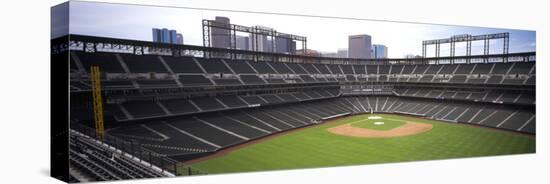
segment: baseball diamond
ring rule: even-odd
[[[213,173],[239,172],[319,167],[366,164],[457,158],[477,156],[487,156],[528,153],[535,151],[535,140],[532,136],[483,127],[450,123],[408,116],[385,114],[375,114],[379,116],[396,121],[412,122],[431,126],[429,130],[405,136],[367,137],[349,136],[332,133],[331,129],[365,120],[370,114],[363,114],[330,120],[325,123],[294,131],[270,138],[221,153],[213,155],[206,159],[192,160],[188,162],[194,167]],[[407,125],[402,123],[401,127]]]

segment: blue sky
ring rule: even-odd
[[[373,44],[382,44],[388,46],[388,56],[392,58],[399,58],[409,54],[421,55],[421,44],[423,40],[447,38],[457,34],[469,34],[473,35],[506,32],[510,32],[510,52],[520,52],[535,51],[535,31],[456,26],[423,24],[360,20],[324,18],[282,15],[278,15],[190,9],[127,5],[85,2],[78,2],[72,1],[70,7],[70,33],[88,35],[140,40],[152,41],[151,27],[174,29],[183,34],[186,44],[195,45],[202,45],[202,19],[212,19],[216,16],[225,16],[230,18],[232,23],[247,26],[261,25],[273,28],[280,32],[289,33],[308,37],[308,48],[326,52],[335,52],[339,49],[347,48],[348,36],[355,34],[371,34]],[[502,53],[502,40],[491,41],[490,53]],[[472,43],[472,55],[483,54],[483,41]],[[465,55],[465,43],[456,44],[456,55]],[[441,45],[441,56],[448,56],[449,45]],[[435,47],[428,47],[427,56],[434,56]]]

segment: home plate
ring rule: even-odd
[[[368,117],[368,119],[382,119],[382,117],[378,116],[372,116]]]
[[[375,122],[372,124],[377,125],[383,125],[385,123],[383,122]]]

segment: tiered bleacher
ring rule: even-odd
[[[170,176],[165,173],[152,167],[136,160],[133,158],[110,149],[99,143],[95,140],[74,131],[71,131],[69,142],[70,148],[69,158],[70,160],[70,174],[73,180],[80,182],[97,181],[103,181],[127,179],[148,178]]]
[[[168,86],[179,87],[174,79],[178,79],[182,86],[227,85],[252,85],[265,84],[266,80],[269,84],[308,83],[326,82],[314,74],[327,74],[330,81],[352,82],[365,81],[384,82],[439,83],[498,84],[521,85],[534,85],[534,62],[476,64],[438,65],[347,65],[325,64],[288,63],[239,60],[204,59],[200,58],[161,56],[137,56],[129,54],[105,54],[76,53],[72,56],[77,63],[73,71],[78,71],[78,66],[82,66],[84,71],[89,71],[90,66],[99,65],[105,73],[152,73],[156,75],[167,74],[171,79],[160,79],[150,78],[151,75],[138,79],[128,81],[106,80],[105,88],[135,88],[131,81],[137,82],[137,87],[146,88]],[[74,81],[71,86],[75,90],[90,90],[90,88]],[[263,74],[286,74],[275,76],[267,76]],[[345,74],[344,78],[337,74]],[[89,83],[87,79],[81,82]]]

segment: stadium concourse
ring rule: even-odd
[[[495,56],[502,60],[494,62],[490,56],[474,56],[451,58],[401,59],[363,62],[352,59],[321,58],[287,55],[282,56],[251,52],[186,46],[180,47],[186,54],[175,55],[173,51],[151,51],[144,53],[95,49],[91,52],[82,46],[87,42],[112,42],[170,49],[178,49],[167,45],[125,40],[80,36],[76,36],[70,52],[71,123],[76,124],[92,125],[93,115],[89,102],[91,89],[89,75],[91,66],[99,66],[102,73],[101,86],[103,91],[107,134],[138,145],[159,155],[182,161],[198,158],[226,148],[280,132],[320,123],[329,118],[362,113],[397,113],[419,116],[454,123],[463,123],[528,134],[535,134],[535,53],[523,53]],[[71,159],[79,159],[78,154],[71,153]],[[147,170],[135,175],[144,175],[151,172]],[[202,51],[197,56],[196,50]]]

